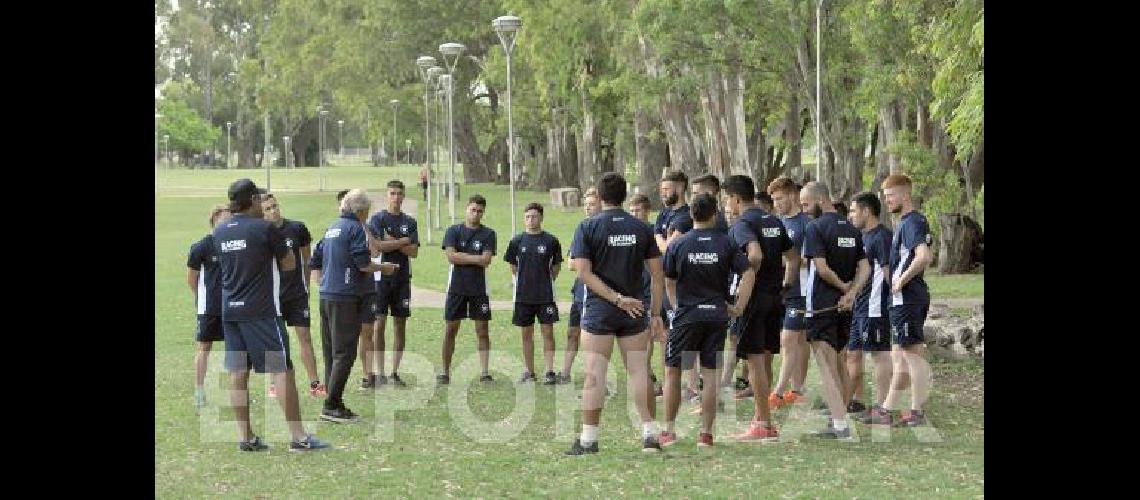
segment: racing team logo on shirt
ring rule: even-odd
[[[408,227],[406,224],[400,226],[400,232],[403,234],[407,234],[408,232]]]
[[[536,247],[539,254],[544,254],[546,250],[546,248],[544,245],[540,245]]]
[[[472,246],[476,251],[480,250],[481,246],[481,241],[480,241],[477,240],[472,242]]]
[[[522,246],[520,252],[521,253],[526,253],[527,248],[526,246]]]
[[[285,241],[287,247],[289,248],[293,248],[293,239],[291,238],[286,238]]]

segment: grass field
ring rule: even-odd
[[[984,496],[984,366],[977,363],[935,364],[935,382],[928,408],[934,434],[898,430],[874,436],[867,425],[855,424],[860,443],[824,442],[799,434],[824,426],[824,419],[795,408],[778,412],[784,442],[774,445],[733,444],[727,435],[744,430],[752,407],[730,401],[718,420],[716,448],[698,451],[695,446],[696,419],[684,404],[677,424],[683,440],[659,456],[642,455],[629,414],[624,377],[616,359],[610,369],[615,396],[607,404],[601,430],[601,455],[582,457],[561,457],[579,428],[576,394],[570,386],[521,388],[512,383],[521,374],[521,341],[506,312],[496,312],[491,323],[493,386],[477,385],[459,366],[477,367],[472,326],[464,324],[457,347],[452,387],[437,391],[431,378],[439,368],[439,349],[443,325],[441,309],[416,308],[410,321],[404,375],[413,388],[365,393],[356,389],[361,371],[354,367],[345,403],[365,418],[354,426],[315,422],[320,402],[306,396],[302,408],[307,428],[335,444],[332,451],[310,454],[286,454],[279,407],[264,397],[265,377],[251,378],[255,428],[272,442],[268,454],[237,453],[235,426],[218,406],[225,398],[220,367],[222,345],[211,355],[210,406],[199,415],[192,406],[194,309],[184,278],[187,247],[207,232],[208,206],[223,201],[226,185],[245,174],[262,184],[264,171],[163,171],[162,192],[155,203],[155,497],[222,495],[242,497],[323,496],[561,496],[864,497],[938,496],[959,498]],[[330,168],[330,192],[315,193],[316,169],[272,173],[285,217],[305,221],[316,237],[334,217],[334,190],[360,186],[378,193],[394,169]],[[464,186],[461,193],[481,192],[491,201],[485,223],[499,231],[500,256],[509,238],[508,197],[504,186]],[[434,245],[425,245],[412,267],[417,285],[441,290],[447,279],[437,231]],[[933,296],[982,296],[984,275],[930,277]],[[547,210],[546,227],[567,245],[580,214]],[[489,270],[493,298],[509,296],[509,271],[500,259]],[[394,172],[411,186],[416,167],[398,167]],[[562,300],[567,300],[571,275],[565,273],[557,283]],[[520,206],[533,199],[549,201],[545,193],[523,193],[517,198]],[[819,393],[815,366],[809,375],[809,393]],[[565,322],[556,325],[557,346],[564,346]],[[298,341],[290,334],[295,362],[300,369]],[[575,387],[581,383],[581,356],[575,364]],[[498,430],[484,428],[498,420],[506,421]],[[411,188],[408,196],[419,198],[419,188]]]

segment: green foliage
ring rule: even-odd
[[[182,100],[167,98],[159,105],[159,113],[164,116],[158,120],[156,130],[160,138],[164,135],[170,135],[170,150],[201,150],[209,147],[211,143],[223,135],[223,130],[212,126],[202,118]]]

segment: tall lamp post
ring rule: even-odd
[[[394,167],[397,163],[398,152],[397,139],[397,131],[396,129],[397,125],[396,121],[399,103],[398,99],[393,99],[388,102],[392,105],[393,111],[393,128],[392,157],[392,164]]]
[[[231,129],[233,124],[230,120],[226,122],[227,136],[227,156],[225,166],[228,170],[230,167],[230,162],[232,157],[231,146]]]
[[[433,136],[432,147],[433,151],[432,160],[432,175],[430,180],[435,184],[434,202],[434,212],[435,216],[434,227],[440,230],[440,202],[441,194],[440,190],[439,173],[441,170],[440,161],[438,155],[438,149],[435,143],[438,139],[441,132],[442,124],[442,120],[437,118],[435,133]],[[441,109],[442,105],[441,94],[438,79],[444,74],[445,70],[438,66],[433,66],[427,70],[431,90],[430,94],[434,97],[435,111],[437,117],[442,117],[442,113]]]
[[[823,142],[821,134],[822,113],[821,94],[821,26],[822,8],[824,0],[818,0],[816,15],[816,92],[816,182],[821,181],[820,175],[821,171],[822,159]]]
[[[158,120],[164,116],[157,112],[154,114],[155,124],[155,151],[154,155],[155,185],[155,194],[159,194],[159,168],[160,158],[158,145],[159,141],[157,125]]]
[[[465,45],[458,43],[451,42],[439,45],[439,51],[443,54],[448,73],[441,77],[441,82],[445,82],[445,90],[447,94],[447,98],[449,133],[449,171],[448,188],[449,208],[451,223],[455,224],[455,184],[454,167],[455,161],[453,116],[452,105],[454,86],[454,80],[453,76],[460,56],[465,50]]]
[[[325,125],[327,121],[328,110],[321,109],[319,113],[320,134],[319,155],[320,181],[320,191],[324,191],[326,187],[325,164],[326,164],[325,151],[327,140]]]
[[[425,133],[424,140],[425,155],[424,162],[424,168],[427,168],[430,163],[430,126],[429,91],[431,78],[428,73],[431,68],[435,67],[436,61],[434,57],[428,56],[420,56],[415,62],[424,85],[424,93],[423,98],[425,111],[424,116]],[[429,167],[428,183],[426,187],[426,205],[425,212],[427,215],[427,238],[430,245],[432,240],[432,206],[431,185],[434,180],[434,172],[431,172]]]
[[[338,151],[338,155],[343,156],[343,130],[344,120],[339,118],[338,123],[339,130]]]
[[[165,155],[167,162],[167,169],[169,170],[172,165],[172,157],[170,151],[170,147],[169,143],[170,135],[168,134],[164,134],[163,139],[165,147]]]
[[[516,225],[517,214],[515,200],[515,186],[516,176],[515,172],[514,151],[515,147],[514,140],[512,114],[511,73],[511,55],[522,23],[519,17],[507,15],[493,19],[492,24],[501,42],[507,57],[507,94],[508,128],[509,176],[511,211],[511,234],[517,234]]]

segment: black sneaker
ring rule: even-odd
[[[552,371],[548,371],[545,375],[545,377],[543,385],[554,385],[558,383],[558,376]]]
[[[741,377],[737,377],[733,386],[735,390],[743,390],[749,386],[749,382],[745,379]]]
[[[489,383],[493,382],[493,378],[490,374],[486,374],[481,376],[479,380],[480,382]]]
[[[437,381],[437,385],[448,385],[450,379],[448,374],[439,374],[436,379]]]
[[[359,416],[343,406],[336,409],[323,409],[321,413],[320,418],[324,420],[341,423],[349,423],[359,421]]]
[[[561,384],[567,384],[571,383],[571,376],[568,374],[559,374],[558,377],[558,383]]]
[[[375,376],[373,375],[363,377],[360,389],[373,389],[375,385],[374,380]]]
[[[519,382],[519,383],[536,382],[537,380],[535,374],[530,372],[524,372]]]
[[[378,388],[388,384],[388,378],[381,374],[377,375],[374,375],[374,383],[373,381],[374,386]]]
[[[598,442],[591,443],[591,445],[587,447],[582,446],[579,438],[576,438],[570,449],[563,453],[568,456],[576,456],[586,454],[594,454],[599,452]]]
[[[814,434],[815,436],[826,439],[835,439],[841,441],[852,441],[854,440],[852,435],[850,426],[842,430],[838,430],[834,428],[829,419],[828,427],[825,429]]]
[[[399,377],[397,373],[393,372],[388,378],[391,383],[394,387],[402,387],[400,388],[406,387],[406,383]]]
[[[855,415],[859,419],[861,420],[868,408],[861,402],[857,400],[852,400],[848,405],[846,409],[847,413]]]
[[[656,436],[652,435],[643,438],[643,446],[642,451],[646,453],[655,453],[661,451],[661,446]]]
[[[294,441],[290,443],[289,451],[296,452],[313,451],[331,447],[329,443],[318,439],[312,435],[307,435],[302,441]]]
[[[926,425],[926,421],[924,411],[918,410],[911,410],[908,412],[903,412],[901,418],[892,425],[895,427],[916,427]]]
[[[254,435],[251,440],[239,442],[239,450],[249,452],[264,451],[268,449],[268,445],[263,443],[258,436]]]

